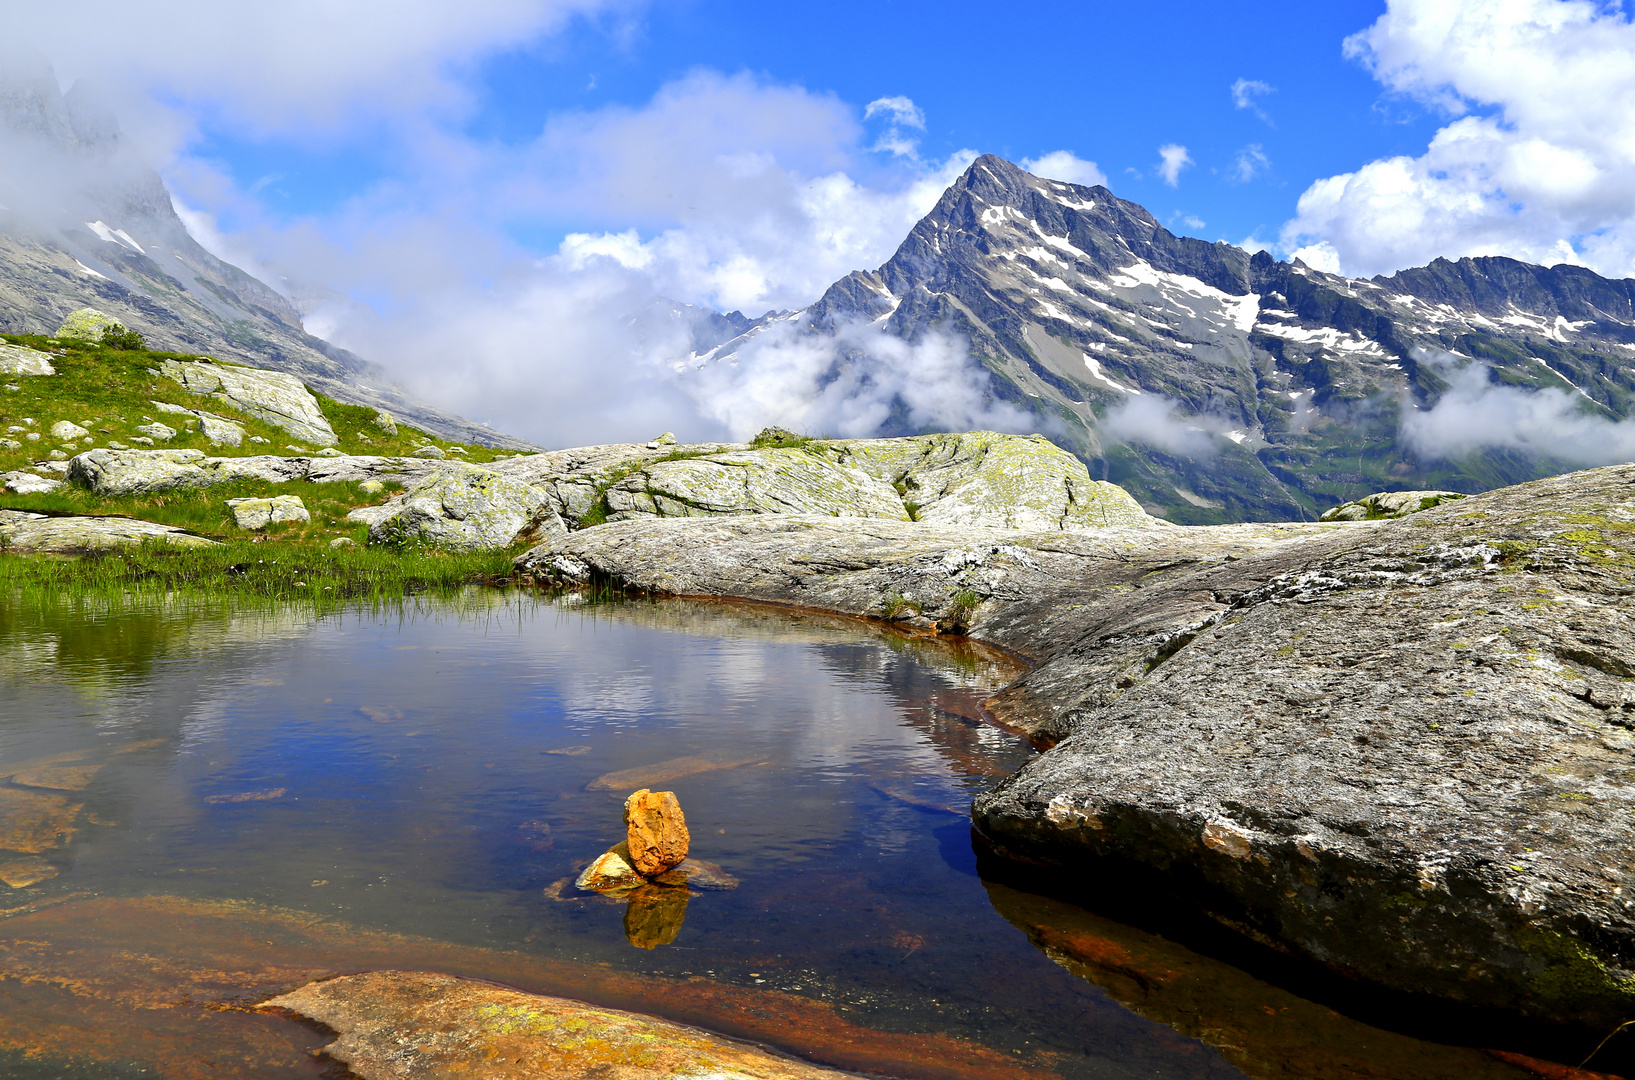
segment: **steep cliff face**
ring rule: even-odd
[[[526,444],[408,397],[380,367],[306,332],[295,303],[269,285],[211,254],[194,240],[177,214],[162,179],[129,151],[113,119],[97,112],[73,90],[63,96],[48,68],[0,78],[0,144],[5,150],[8,168],[0,178],[0,332],[51,334],[72,310],[93,306],[143,334],[153,348],[212,356],[293,374],[317,390],[339,400],[386,408],[420,427],[450,438],[525,448]]]
[[[1372,281],[1342,278],[1229,245],[1175,236],[1141,207],[1106,190],[1042,179],[992,155],[977,159],[879,270],[850,273],[800,316],[815,335],[861,320],[913,340],[938,327],[966,337],[973,357],[991,372],[993,393],[1030,409],[1090,464],[1093,475],[1125,485],[1152,509],[1182,522],[1300,519],[1381,488],[1422,487],[1472,492],[1559,472],[1569,466],[1547,458],[1494,451],[1455,462],[1416,457],[1399,437],[1402,410],[1434,405],[1459,367],[1479,360],[1496,381],[1523,388],[1553,387],[1579,396],[1581,408],[1611,418],[1626,417],[1635,388],[1635,281],[1609,281],[1579,267],[1537,267],[1502,258],[1447,260]],[[716,350],[715,359],[742,353],[758,329]],[[1106,417],[1141,401],[1113,439]],[[1165,438],[1153,432],[1166,411],[1157,396],[1175,405]]]

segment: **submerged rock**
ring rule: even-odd
[[[671,887],[684,887],[705,891],[729,891],[739,887],[740,881],[716,863],[689,857],[675,867],[653,876],[650,880],[655,884]]]
[[[369,540],[371,544],[423,543],[460,551],[496,550],[509,546],[549,497],[543,490],[479,466],[450,462],[403,493],[376,507],[363,508],[348,516],[356,519],[366,514],[370,523]]]
[[[56,847],[76,831],[74,824],[82,804],[72,803],[62,795],[0,787],[0,851],[37,854]]]
[[[299,495],[280,495],[267,498],[252,497],[226,500],[226,505],[232,510],[237,527],[248,530],[261,530],[270,524],[290,522],[310,522],[310,515]]]
[[[1450,491],[1427,490],[1421,491],[1380,492],[1332,508],[1321,515],[1321,521],[1359,521],[1397,518],[1433,508],[1446,502],[1464,498],[1464,494]]]
[[[647,876],[659,874],[680,864],[687,858],[690,841],[690,837],[680,805],[674,793],[669,791],[654,792],[644,788],[634,792],[624,802],[624,817],[631,864],[638,873]]]
[[[702,755],[691,755],[647,766],[636,767],[605,774],[588,783],[586,791],[614,791],[666,783],[689,776],[763,763],[764,757],[725,757]]]
[[[467,1074],[500,1080],[508,1077],[571,1080],[595,1076],[616,1080],[666,1080],[673,1077],[718,1077],[724,1080],[790,1080],[847,1075],[807,1064],[697,1029],[627,1012],[599,1008],[576,1001],[522,993],[489,983],[464,980],[446,975],[381,970],[314,983],[262,1003],[264,1008],[284,1008],[332,1029],[339,1036],[324,1051],[364,1080],[406,1080]]]
[[[14,889],[22,889],[59,876],[59,869],[42,858],[25,858],[0,862],[0,881]]]
[[[222,402],[241,412],[286,431],[295,437],[320,446],[333,446],[339,441],[316,399],[300,380],[289,374],[229,364],[165,359],[159,367],[160,374],[179,383],[190,392]]]

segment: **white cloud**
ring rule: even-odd
[[[473,101],[462,69],[498,49],[526,46],[578,15],[632,11],[636,4],[617,0],[468,0],[456,5],[434,0],[287,0],[281,3],[225,3],[220,0],[74,0],[63,4],[11,3],[0,5],[0,35],[14,56],[18,46],[31,46],[50,57],[67,84],[84,75],[109,81],[133,93],[156,92],[226,119],[247,133],[334,134],[361,117],[398,121],[425,111],[455,114]]]
[[[1228,176],[1231,180],[1241,183],[1248,182],[1263,174],[1271,166],[1261,144],[1250,144],[1238,152]]]
[[[1262,81],[1239,78],[1232,84],[1230,91],[1234,105],[1237,109],[1251,109],[1262,121],[1271,124],[1270,116],[1256,103],[1256,98],[1275,92],[1276,88]]]
[[[1097,431],[1110,442],[1145,445],[1173,455],[1197,458],[1213,457],[1221,448],[1217,436],[1233,426],[1223,418],[1213,415],[1186,416],[1180,413],[1179,403],[1162,395],[1145,394],[1118,402],[1097,424]]]
[[[1635,274],[1635,27],[1619,8],[1585,0],[1391,0],[1386,15],[1346,42],[1347,54],[1365,63],[1390,90],[1452,114],[1421,155],[1382,159],[1312,184],[1299,200],[1298,216],[1284,228],[1285,247],[1327,242],[1349,274],[1373,274],[1424,263],[1437,256],[1502,254],[1542,263],[1581,262],[1612,276]]]
[[[906,134],[903,129],[910,128],[922,131],[926,128],[924,113],[911,99],[905,96],[881,97],[871,102],[864,109],[864,119],[868,120],[883,116],[889,120],[888,125],[876,141],[872,149],[911,159],[917,157],[919,143],[917,139]]]
[[[1166,184],[1172,187],[1178,186],[1179,176],[1183,169],[1194,163],[1186,147],[1178,144],[1165,144],[1159,148],[1160,162],[1157,168],[1157,172]]]
[[[730,363],[710,362],[686,373],[681,384],[705,415],[719,422],[736,438],[746,438],[770,423],[811,434],[857,437],[878,433],[889,422],[908,429],[1036,431],[1039,419],[991,395],[991,375],[970,359],[965,341],[936,331],[912,343],[865,323],[842,326],[834,336],[812,334],[801,319],[778,323],[753,338]]]
[[[1442,369],[1451,386],[1431,409],[1422,409],[1407,405],[1402,412],[1400,429],[1404,444],[1426,458],[1457,459],[1478,451],[1499,448],[1550,457],[1588,466],[1635,461],[1635,420],[1612,421],[1594,411],[1590,402],[1577,393],[1554,388],[1531,391],[1495,383],[1487,366],[1443,353],[1424,355],[1421,359]]]
[[[1084,186],[1108,186],[1107,177],[1094,162],[1081,159],[1068,150],[1058,150],[1033,158],[1025,158],[1020,163],[1025,170],[1037,176]]]

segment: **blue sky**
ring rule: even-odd
[[[65,86],[83,76],[117,114],[133,150],[160,170],[189,229],[208,248],[293,296],[310,331],[385,364],[411,389],[450,408],[559,446],[663,431],[706,437],[801,413],[828,359],[799,355],[708,391],[685,371],[690,341],[673,303],[760,312],[804,307],[850,270],[879,266],[976,152],[994,152],[1057,179],[1106,182],[1180,233],[1268,248],[1325,270],[1367,277],[1447,257],[1498,255],[1635,277],[1635,32],[1626,3],[1607,0],[1424,0],[979,4],[888,1],[797,6],[702,0],[292,0],[275,5],[196,0],[61,0],[0,6],[0,37],[43,52]]]
[[[1311,180],[1351,169],[1364,160],[1421,151],[1440,119],[1432,109],[1384,89],[1358,61],[1342,57],[1342,42],[1384,13],[1383,2],[1101,3],[926,4],[901,2],[833,3],[820,9],[716,0],[687,0],[630,13],[602,13],[576,19],[562,32],[488,55],[465,69],[475,99],[456,125],[473,139],[519,145],[537,137],[553,114],[644,104],[664,85],[700,68],[755,76],[834,96],[860,114],[868,102],[890,96],[908,96],[927,116],[919,153],[937,159],[966,147],[1019,160],[1063,148],[1100,165],[1116,193],[1143,204],[1177,232],[1237,242],[1251,236],[1273,241]],[[332,213],[371,185],[400,178],[407,166],[385,120],[372,130],[235,137],[232,123],[206,121],[192,153],[218,163],[276,219]],[[627,219],[517,216],[508,231],[530,247],[550,250],[572,229],[660,224],[633,213]],[[1155,171],[1160,144],[1183,144],[1194,162],[1168,187]],[[1241,81],[1271,88],[1250,87],[1235,105],[1233,87]],[[891,161],[863,161],[863,169],[889,170]],[[1255,176],[1243,177],[1239,159],[1255,164]]]

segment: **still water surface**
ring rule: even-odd
[[[68,830],[30,859],[1,856],[57,875],[11,891],[1,885],[0,1076],[320,1076],[319,1032],[277,1041],[266,1017],[178,1026],[174,1010],[205,1006],[163,983],[208,977],[253,1001],[298,954],[310,975],[370,965],[375,956],[656,1012],[764,1041],[816,1060],[905,1076],[1230,1077],[1245,1075],[1217,1049],[1120,1005],[1155,995],[1152,983],[1201,960],[979,879],[966,812],[972,795],[1028,760],[1028,745],[983,721],[978,702],[1018,674],[1007,660],[979,649],[895,638],[875,628],[743,606],[634,602],[585,605],[573,599],[487,592],[456,600],[326,616],[182,606],[118,611],[0,609],[0,795],[59,799]],[[717,766],[652,785],[676,791],[693,834],[693,855],[719,864],[741,884],[632,919],[621,902],[579,896],[565,880],[621,836],[620,803],[636,782],[598,787],[601,776],[676,762]],[[1392,1036],[1415,1066],[1376,1075],[1513,1075]],[[1301,1006],[1246,978],[1229,994],[1268,993],[1243,1007],[1270,1016]],[[259,927],[268,921],[328,936],[328,955]],[[233,960],[195,944],[236,918]],[[65,1036],[66,1012],[84,1008],[102,1038]],[[1140,1011],[1205,1036],[1226,1021],[1178,1022],[1156,1001]]]

